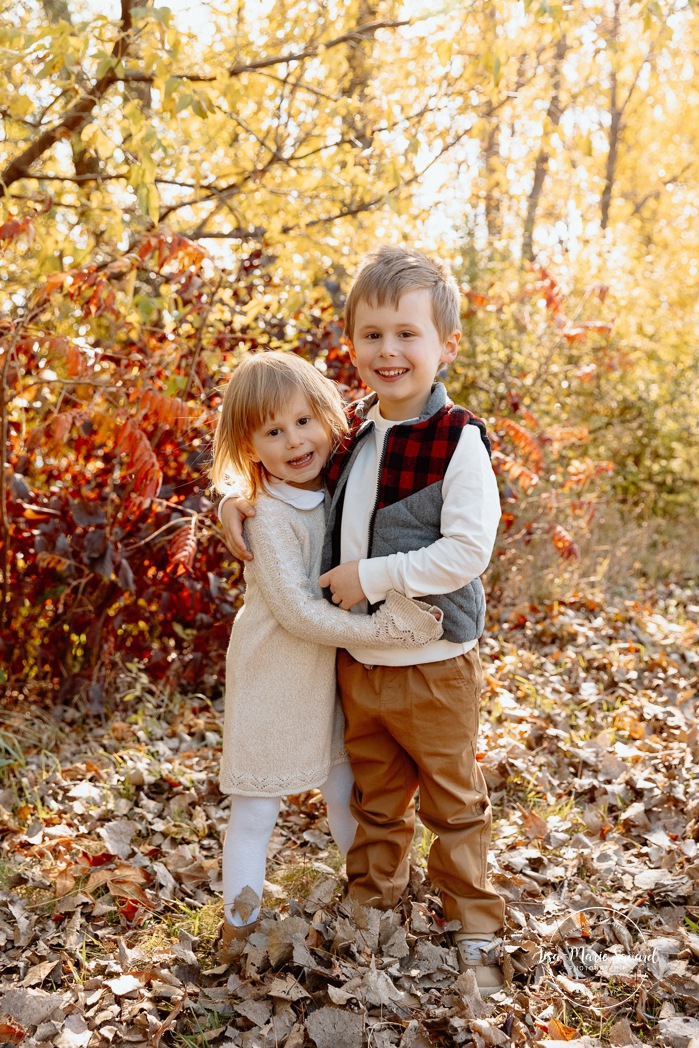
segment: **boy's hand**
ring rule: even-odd
[[[243,534],[243,522],[248,517],[253,517],[255,513],[254,506],[241,496],[235,496],[227,499],[219,511],[219,517],[223,530],[226,544],[233,555],[243,561],[253,561],[253,554],[246,546]]]
[[[333,603],[348,611],[352,606],[362,601],[366,598],[359,579],[358,560],[342,564],[319,577],[319,583],[323,588],[330,587]]]

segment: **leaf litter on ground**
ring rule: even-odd
[[[0,1043],[67,1048],[137,1045],[287,1046],[408,1048],[546,1043],[691,1045],[699,1035],[699,823],[697,695],[699,593],[671,586],[611,605],[584,598],[495,614],[481,646],[486,677],[479,759],[490,789],[494,815],[492,877],[509,908],[503,956],[508,988],[484,1003],[471,973],[461,974],[440,908],[424,872],[429,836],[418,822],[409,895],[396,912],[383,913],[343,901],[342,863],[331,841],[321,796],[315,791],[287,799],[271,843],[262,921],[247,942],[236,943],[231,966],[216,963],[216,938],[221,916],[220,845],[227,821],[227,803],[216,787],[221,737],[221,702],[198,696],[123,706],[108,719],[98,720],[72,708],[5,708],[1,733],[5,752],[0,790]]]

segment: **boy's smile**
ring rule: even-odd
[[[382,416],[388,420],[401,421],[417,417],[426,405],[436,373],[441,365],[453,361],[457,353],[460,331],[452,332],[443,342],[434,323],[431,291],[427,288],[416,288],[403,294],[396,309],[389,302],[379,306],[363,300],[358,301],[350,355],[364,383],[377,393]]]

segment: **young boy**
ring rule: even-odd
[[[347,725],[345,740],[356,782],[352,807],[359,828],[347,858],[348,894],[367,906],[394,908],[407,886],[418,786],[421,822],[435,835],[428,859],[428,875],[440,891],[445,920],[461,922],[455,937],[462,968],[473,968],[483,997],[502,987],[496,936],[503,924],[504,904],[486,877],[491,815],[486,784],[475,758],[482,673],[477,649],[486,607],[479,577],[489,562],[501,513],[484,424],[448,400],[443,384],[433,382],[439,368],[455,359],[461,332],[458,287],[442,266],[411,249],[383,247],[368,255],[349,293],[345,313],[345,331],[359,376],[374,393],[349,408],[350,433],[328,468],[329,512],[321,583],[340,607],[367,614],[392,588],[437,605],[443,610],[444,638],[417,651],[357,649],[338,652],[338,678]],[[233,552],[245,556],[239,529],[229,514],[221,516]]]

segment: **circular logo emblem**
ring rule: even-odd
[[[594,1004],[596,1010],[616,1009],[634,997],[645,982],[657,976],[667,964],[667,957],[647,945],[642,931],[634,921],[620,910],[599,906],[574,911],[558,922],[547,946],[542,951],[542,963],[564,997],[579,1008]]]

